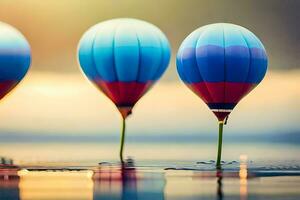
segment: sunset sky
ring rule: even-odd
[[[128,133],[133,134],[182,134],[197,133],[206,134],[216,131],[217,120],[204,103],[186,87],[179,79],[176,71],[175,60],[175,55],[182,40],[191,32],[199,27],[210,23],[221,22],[228,22],[238,24],[251,30],[262,40],[268,53],[269,59],[269,69],[265,78],[259,86],[249,95],[241,101],[230,116],[226,132],[234,134],[240,134],[244,132],[251,134],[260,134],[278,132],[296,132],[300,130],[300,89],[300,65],[299,52],[300,46],[299,1],[282,1],[278,0],[254,1],[208,1],[174,1],[170,0],[158,1],[121,0],[103,1],[60,0],[28,0],[24,1],[10,0],[0,0],[0,21],[10,24],[20,30],[28,40],[32,49],[32,63],[30,71],[17,88],[0,102],[0,134],[10,132],[18,133],[55,134],[119,134],[120,118],[118,111],[110,101],[87,81],[80,71],[76,55],[77,45],[81,36],[90,26],[107,19],[122,17],[131,17],[145,20],[160,27],[169,39],[172,47],[172,56],[168,70],[161,80],[141,99],[133,110],[133,114],[128,120]]]

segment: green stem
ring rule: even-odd
[[[120,158],[120,160],[123,164],[123,153],[125,138],[125,129],[126,127],[125,118],[122,118],[122,126],[121,135],[120,146],[120,150],[119,154]]]
[[[223,130],[223,126],[224,122],[222,121],[220,122],[219,123],[219,131],[218,146],[218,150],[217,159],[216,166],[217,168],[221,168],[221,162],[222,146]]]

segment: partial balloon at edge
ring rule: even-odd
[[[13,89],[23,78],[27,72],[29,68],[31,60],[31,53],[29,44],[26,39],[18,30],[11,26],[0,21],[0,100]]]

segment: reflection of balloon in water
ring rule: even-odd
[[[151,24],[144,21],[133,19],[115,19],[100,23],[92,27],[84,34],[79,44],[79,61],[82,69],[86,76],[117,106],[123,118],[123,123],[121,143],[120,157],[123,161],[122,153],[124,140],[125,122],[126,117],[130,114],[133,107],[137,101],[141,98],[154,82],[159,79],[167,67],[170,59],[170,49],[168,41],[164,34],[158,28]]]
[[[7,24],[0,22],[0,99],[10,92],[22,79],[25,75],[29,68],[31,59],[30,47],[27,41],[23,35],[17,30],[11,26]]]
[[[204,101],[219,120],[219,144],[217,164],[220,167],[220,162],[222,139],[223,122],[240,100],[259,84],[265,75],[267,68],[267,56],[263,45],[257,37],[251,32],[243,27],[232,24],[217,23],[201,27],[190,34],[182,43],[178,52],[177,59],[177,69],[180,77],[190,89],[200,97]]]
[[[96,200],[112,199],[133,200],[145,200],[143,199],[163,200],[165,199],[164,194],[166,184],[165,175],[163,172],[151,171],[144,172],[138,168],[136,168],[134,164],[134,160],[130,159],[124,161],[121,166],[108,164],[100,164],[99,167],[93,170],[93,177],[94,185],[93,183],[94,194],[93,199]]]

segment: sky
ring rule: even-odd
[[[0,102],[0,132],[28,133],[41,134],[119,134],[120,118],[117,110],[111,102],[88,82],[80,72],[76,54],[78,42],[83,33],[90,27],[102,21],[114,18],[125,17],[131,17],[145,20],[158,26],[166,35],[169,39],[172,47],[172,56],[169,67],[162,79],[141,99],[133,110],[134,114],[128,119],[128,131],[132,134],[209,134],[217,131],[217,120],[202,101],[182,84],[177,75],[175,63],[175,55],[182,40],[191,32],[201,26],[212,23],[223,22],[233,23],[246,27],[257,35],[265,45],[269,59],[269,67],[265,80],[249,95],[242,100],[230,116],[229,122],[226,128],[226,132],[239,135],[243,132],[254,134],[262,134],[278,132],[296,132],[300,130],[299,120],[300,110],[299,106],[300,98],[299,86],[300,66],[299,52],[300,44],[300,16],[299,12],[300,2],[295,0],[263,0],[226,1],[208,0],[177,0],[151,1],[129,0],[96,1],[66,0],[19,0],[0,0],[0,21],[10,24],[20,30],[29,41],[32,51],[32,64],[29,72],[19,86]]]

